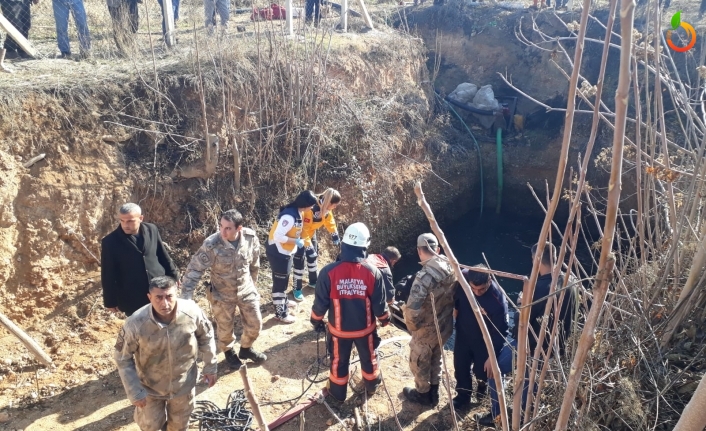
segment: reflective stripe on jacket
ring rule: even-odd
[[[341,261],[332,263],[324,267],[319,275],[311,317],[321,321],[328,312],[329,328],[332,335],[342,338],[359,338],[370,334],[376,327],[375,318],[384,319],[388,317],[388,312],[381,272],[364,260],[364,248],[342,244],[341,251]]]
[[[302,218],[297,208],[286,208],[281,211],[277,217],[277,221],[273,225],[269,233],[268,240],[269,245],[275,244],[278,250],[281,254],[290,255],[295,254],[297,247],[295,243],[283,243],[275,240],[275,233],[282,222],[282,227],[288,227],[284,224],[289,224],[288,219],[282,220],[283,216],[288,215],[294,219],[294,223],[285,235],[289,238],[301,238],[302,226]]]
[[[328,211],[326,215],[322,216],[320,212],[320,204],[317,203],[312,209],[307,209],[302,216],[303,224],[301,237],[305,242],[305,247],[311,246],[311,240],[316,231],[321,227],[325,227],[328,232],[331,233],[337,232],[337,228],[332,211]]]

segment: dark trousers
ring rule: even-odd
[[[339,401],[343,401],[346,399],[349,376],[350,355],[354,344],[360,359],[360,366],[365,387],[368,392],[374,392],[381,383],[380,373],[375,351],[381,342],[376,330],[364,337],[350,339],[337,337],[329,334],[327,339],[328,349],[331,354],[331,365],[329,379],[329,390],[331,395]]]
[[[288,314],[288,298],[286,293],[289,283],[290,274],[292,270],[292,256],[283,254],[279,252],[275,244],[266,244],[266,255],[271,267],[273,280],[272,291],[273,304],[275,308],[275,315],[278,317],[286,317]]]
[[[118,49],[125,50],[132,40],[130,33],[137,33],[139,26],[139,13],[137,1],[126,0],[121,2],[120,6],[108,8],[112,21],[115,42]]]
[[[28,38],[30,27],[31,29],[31,21],[30,4],[29,0],[21,0],[17,1],[9,0],[0,0],[0,8],[5,18],[26,38]],[[16,51],[19,53],[25,53],[16,42],[8,35],[5,42],[5,49],[9,51]]]
[[[317,24],[320,20],[320,14],[321,0],[306,0],[305,11],[306,21],[311,21],[313,16],[315,17],[315,21]]]
[[[311,246],[308,248],[298,248],[298,249],[293,258],[294,276],[295,289],[300,290],[302,289],[305,261],[306,261],[308,272],[308,281],[310,285],[315,285],[317,281],[317,269],[318,247],[318,242],[315,235],[311,238]]]
[[[470,397],[472,394],[472,384],[471,371],[479,382],[487,382],[487,376],[483,368],[485,363],[488,358],[488,354],[483,340],[476,341],[472,342],[457,331],[454,347],[454,368],[455,378],[457,382],[456,387],[457,393],[462,396],[466,395]]]

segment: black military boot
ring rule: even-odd
[[[226,361],[230,367],[234,369],[238,369],[242,366],[242,362],[232,349],[230,349],[225,352],[225,357]]]
[[[487,386],[486,382],[480,381],[477,382],[476,397],[477,402],[481,402],[487,395],[488,389],[487,391]]]
[[[406,387],[402,390],[404,395],[409,401],[417,403],[422,405],[426,405],[431,406],[432,404],[432,398],[431,391],[424,393],[419,392],[414,388]]]
[[[430,386],[431,402],[432,404],[431,405],[435,407],[438,405],[439,401],[439,384],[433,384],[431,385]]]
[[[460,393],[454,397],[452,401],[453,403],[454,409],[459,410],[463,410],[471,406],[471,396],[467,393]]]
[[[251,348],[245,348],[241,347],[238,357],[242,360],[251,360],[255,364],[259,364],[267,360],[267,356],[266,355]]]

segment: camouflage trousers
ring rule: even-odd
[[[441,371],[441,361],[442,347],[439,345],[437,336],[435,332],[423,331],[423,335],[413,331],[410,343],[410,354],[409,363],[411,371],[414,376],[415,386],[416,390],[421,393],[427,393],[430,389],[430,385],[438,385],[440,381]]]
[[[236,316],[236,307],[239,311],[243,329],[240,341],[241,348],[250,348],[258,337],[262,327],[262,318],[260,308],[260,297],[258,292],[255,291],[244,297],[238,297],[235,302],[227,302],[215,300],[209,293],[208,298],[216,325],[217,351],[224,352],[234,347],[235,341],[234,328]]]
[[[135,407],[134,418],[135,422],[142,431],[160,431],[166,422],[166,431],[186,431],[188,427],[189,419],[194,407],[195,387],[191,392],[185,395],[167,400],[148,396],[146,407]]]

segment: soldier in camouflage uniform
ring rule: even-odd
[[[135,407],[134,420],[142,431],[156,431],[162,429],[169,431],[186,431],[194,404],[195,388],[198,376],[197,355],[204,361],[203,378],[211,387],[215,384],[217,377],[216,353],[212,326],[199,307],[192,301],[177,299],[177,283],[172,277],[160,276],[151,279],[148,296],[150,303],[139,309],[126,320],[120,332],[115,345],[114,359],[128,398]]]
[[[416,275],[407,302],[402,308],[406,324],[412,336],[410,343],[410,368],[415,378],[415,388],[405,387],[403,393],[408,400],[425,405],[437,406],[439,399],[439,384],[441,372],[441,358],[443,346],[439,344],[435,326],[430,293],[434,295],[434,306],[436,310],[442,342],[446,343],[453,331],[454,285],[456,278],[447,258],[439,254],[438,240],[432,233],[424,233],[417,238],[417,249],[423,268]]]
[[[232,209],[223,213],[220,220],[220,230],[207,238],[191,260],[182,278],[182,298],[191,299],[196,286],[206,270],[211,268],[211,286],[207,293],[216,325],[218,350],[224,352],[226,360],[231,367],[239,369],[242,364],[241,360],[249,359],[256,363],[263,363],[266,359],[266,355],[251,348],[262,328],[262,318],[260,310],[260,296],[255,286],[260,266],[260,244],[254,230],[242,226],[243,220],[242,215],[237,211]],[[233,349],[235,342],[234,329],[236,306],[239,310],[244,330],[240,342],[240,351],[237,355]]]

